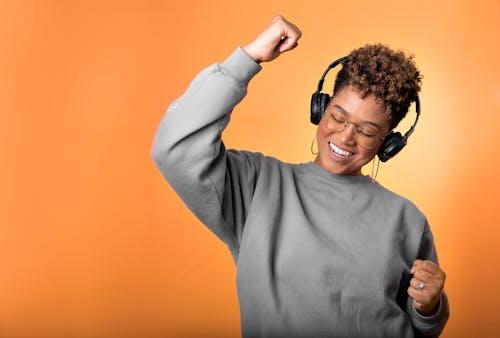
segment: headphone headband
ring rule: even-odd
[[[405,133],[404,138],[407,139],[413,132],[420,116],[420,103],[419,96],[417,95],[415,100],[416,108],[416,118],[414,122],[408,131]]]
[[[329,71],[334,68],[348,57],[346,56],[342,57],[341,57],[331,63],[328,67],[324,72],[318,84],[317,92],[321,92],[323,86],[324,80]]]

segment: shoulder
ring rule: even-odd
[[[228,149],[227,154],[233,159],[239,161],[245,161],[253,163],[257,163],[274,166],[284,167],[288,167],[292,166],[292,164],[284,162],[272,156],[265,155],[259,152],[254,152],[246,150]]]
[[[414,202],[403,196],[391,190],[377,182],[373,182],[372,186],[376,193],[377,198],[381,199],[381,202],[392,209],[399,210],[408,216],[421,220],[421,224],[426,224],[426,218],[422,211],[420,210]]]
[[[285,163],[274,157],[265,155],[259,152],[255,152],[244,150],[229,149],[226,153],[227,153],[228,165],[233,166],[237,168],[248,168],[250,167],[259,171],[281,171],[291,166],[289,163]]]

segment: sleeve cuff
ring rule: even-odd
[[[446,294],[443,292],[440,299],[439,306],[436,312],[430,316],[426,316],[421,314],[417,311],[411,298],[408,298],[407,309],[412,321],[413,325],[419,332],[424,333],[425,336],[438,336],[442,331],[448,319],[449,315],[449,307]]]
[[[245,86],[247,86],[249,82],[262,68],[259,64],[254,61],[249,55],[245,53],[241,47],[238,47],[221,65],[225,72],[226,72],[232,77],[236,80],[241,83]]]
[[[424,315],[419,312],[418,311],[415,307],[413,300],[411,302],[411,309],[415,316],[416,316],[423,320],[432,320],[437,318],[442,309],[442,297],[440,298],[438,309],[431,315]]]

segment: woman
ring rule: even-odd
[[[333,97],[326,108],[317,130],[318,154],[313,163],[287,164],[258,153],[225,149],[220,137],[233,109],[245,96],[248,83],[261,69],[259,63],[273,60],[283,53],[296,47],[301,34],[295,25],[278,15],[252,43],[235,51],[225,62],[208,67],[195,78],[185,93],[171,105],[156,134],[152,155],[161,172],[191,210],[229,247],[237,267],[237,286],[241,312],[242,333],[244,337],[394,337],[439,336],[448,318],[448,302],[443,290],[445,275],[438,265],[431,231],[424,215],[409,201],[389,191],[361,173],[361,167],[374,158],[385,136],[402,118],[419,90],[420,76],[411,59],[380,45],[369,45],[352,52],[343,64],[343,74],[338,76]]]

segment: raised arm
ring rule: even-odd
[[[280,16],[274,18],[269,26],[251,43],[242,49],[238,48],[225,62],[213,65],[202,71],[192,82],[184,94],[171,104],[156,133],[152,150],[152,156],[161,173],[196,216],[235,252],[239,246],[239,240],[245,216],[244,211],[252,196],[254,183],[259,170],[261,155],[246,152],[226,151],[220,135],[230,120],[230,113],[246,94],[248,82],[262,69],[258,63],[275,59],[278,55],[295,47],[300,34],[297,29]]]

